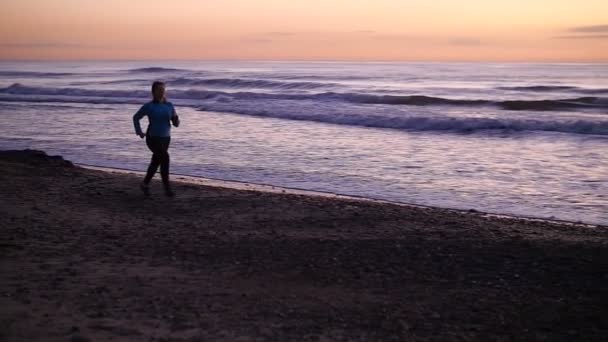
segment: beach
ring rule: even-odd
[[[38,149],[78,163],[113,168],[145,170],[149,159],[149,149],[134,133],[132,116],[149,100],[152,80],[166,81],[167,98],[174,106],[183,124],[171,131],[171,171],[177,174],[319,191],[423,205],[547,219],[608,225],[608,66],[600,64],[582,64],[358,62],[182,61],[76,61],[68,63],[46,61],[41,63],[0,61],[0,150]]]
[[[174,178],[175,199],[163,197],[160,183],[153,181],[151,198],[144,198],[139,189],[140,175],[87,169],[36,151],[0,152],[0,341],[457,341],[603,341],[608,334],[608,227],[494,216],[478,212],[402,205],[359,199],[252,190],[198,184]]]

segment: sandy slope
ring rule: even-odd
[[[172,199],[162,197],[160,184],[154,183],[155,197],[144,199],[138,189],[139,176],[82,169],[39,153],[0,153],[0,341],[287,341],[375,340],[382,341],[534,341],[603,341],[608,335],[608,230],[604,227],[587,227],[503,218],[428,208],[414,208],[362,201],[246,191],[181,183],[174,185],[179,197]]]

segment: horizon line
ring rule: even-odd
[[[539,63],[562,64],[608,64],[608,58],[604,59],[594,59],[584,60],[578,59],[567,60],[550,59],[510,60],[458,59],[452,60],[430,59],[359,59],[355,58],[351,59],[330,58],[308,59],[286,58],[282,59],[270,58],[174,58],[109,58],[102,59],[88,58],[54,58],[50,59],[38,58],[14,59],[0,57],[0,62],[145,62],[244,62],[319,62],[364,63],[448,63]]]

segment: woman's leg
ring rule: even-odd
[[[153,153],[153,155],[144,180],[144,184],[142,185],[142,189],[147,196],[148,192],[148,185],[160,166],[161,170],[161,177],[165,190],[165,194],[172,197],[174,194],[170,187],[169,178],[169,173],[170,159],[168,151],[170,141],[170,137],[146,137],[146,142],[148,147]]]
[[[161,148],[160,160],[161,176],[163,184],[166,190],[170,190],[169,176],[170,162],[170,158],[168,150],[170,143],[170,137],[162,138],[160,146]]]
[[[161,164],[163,151],[157,138],[148,136],[146,138],[146,143],[148,147],[153,154],[148,168],[147,173],[144,179],[144,183],[145,185],[149,184],[151,180],[157,171],[160,164]]]

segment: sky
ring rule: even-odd
[[[191,60],[360,60],[455,61],[608,62],[608,0],[294,0],[0,0],[0,59],[21,60],[72,60],[77,59],[108,60]]]

